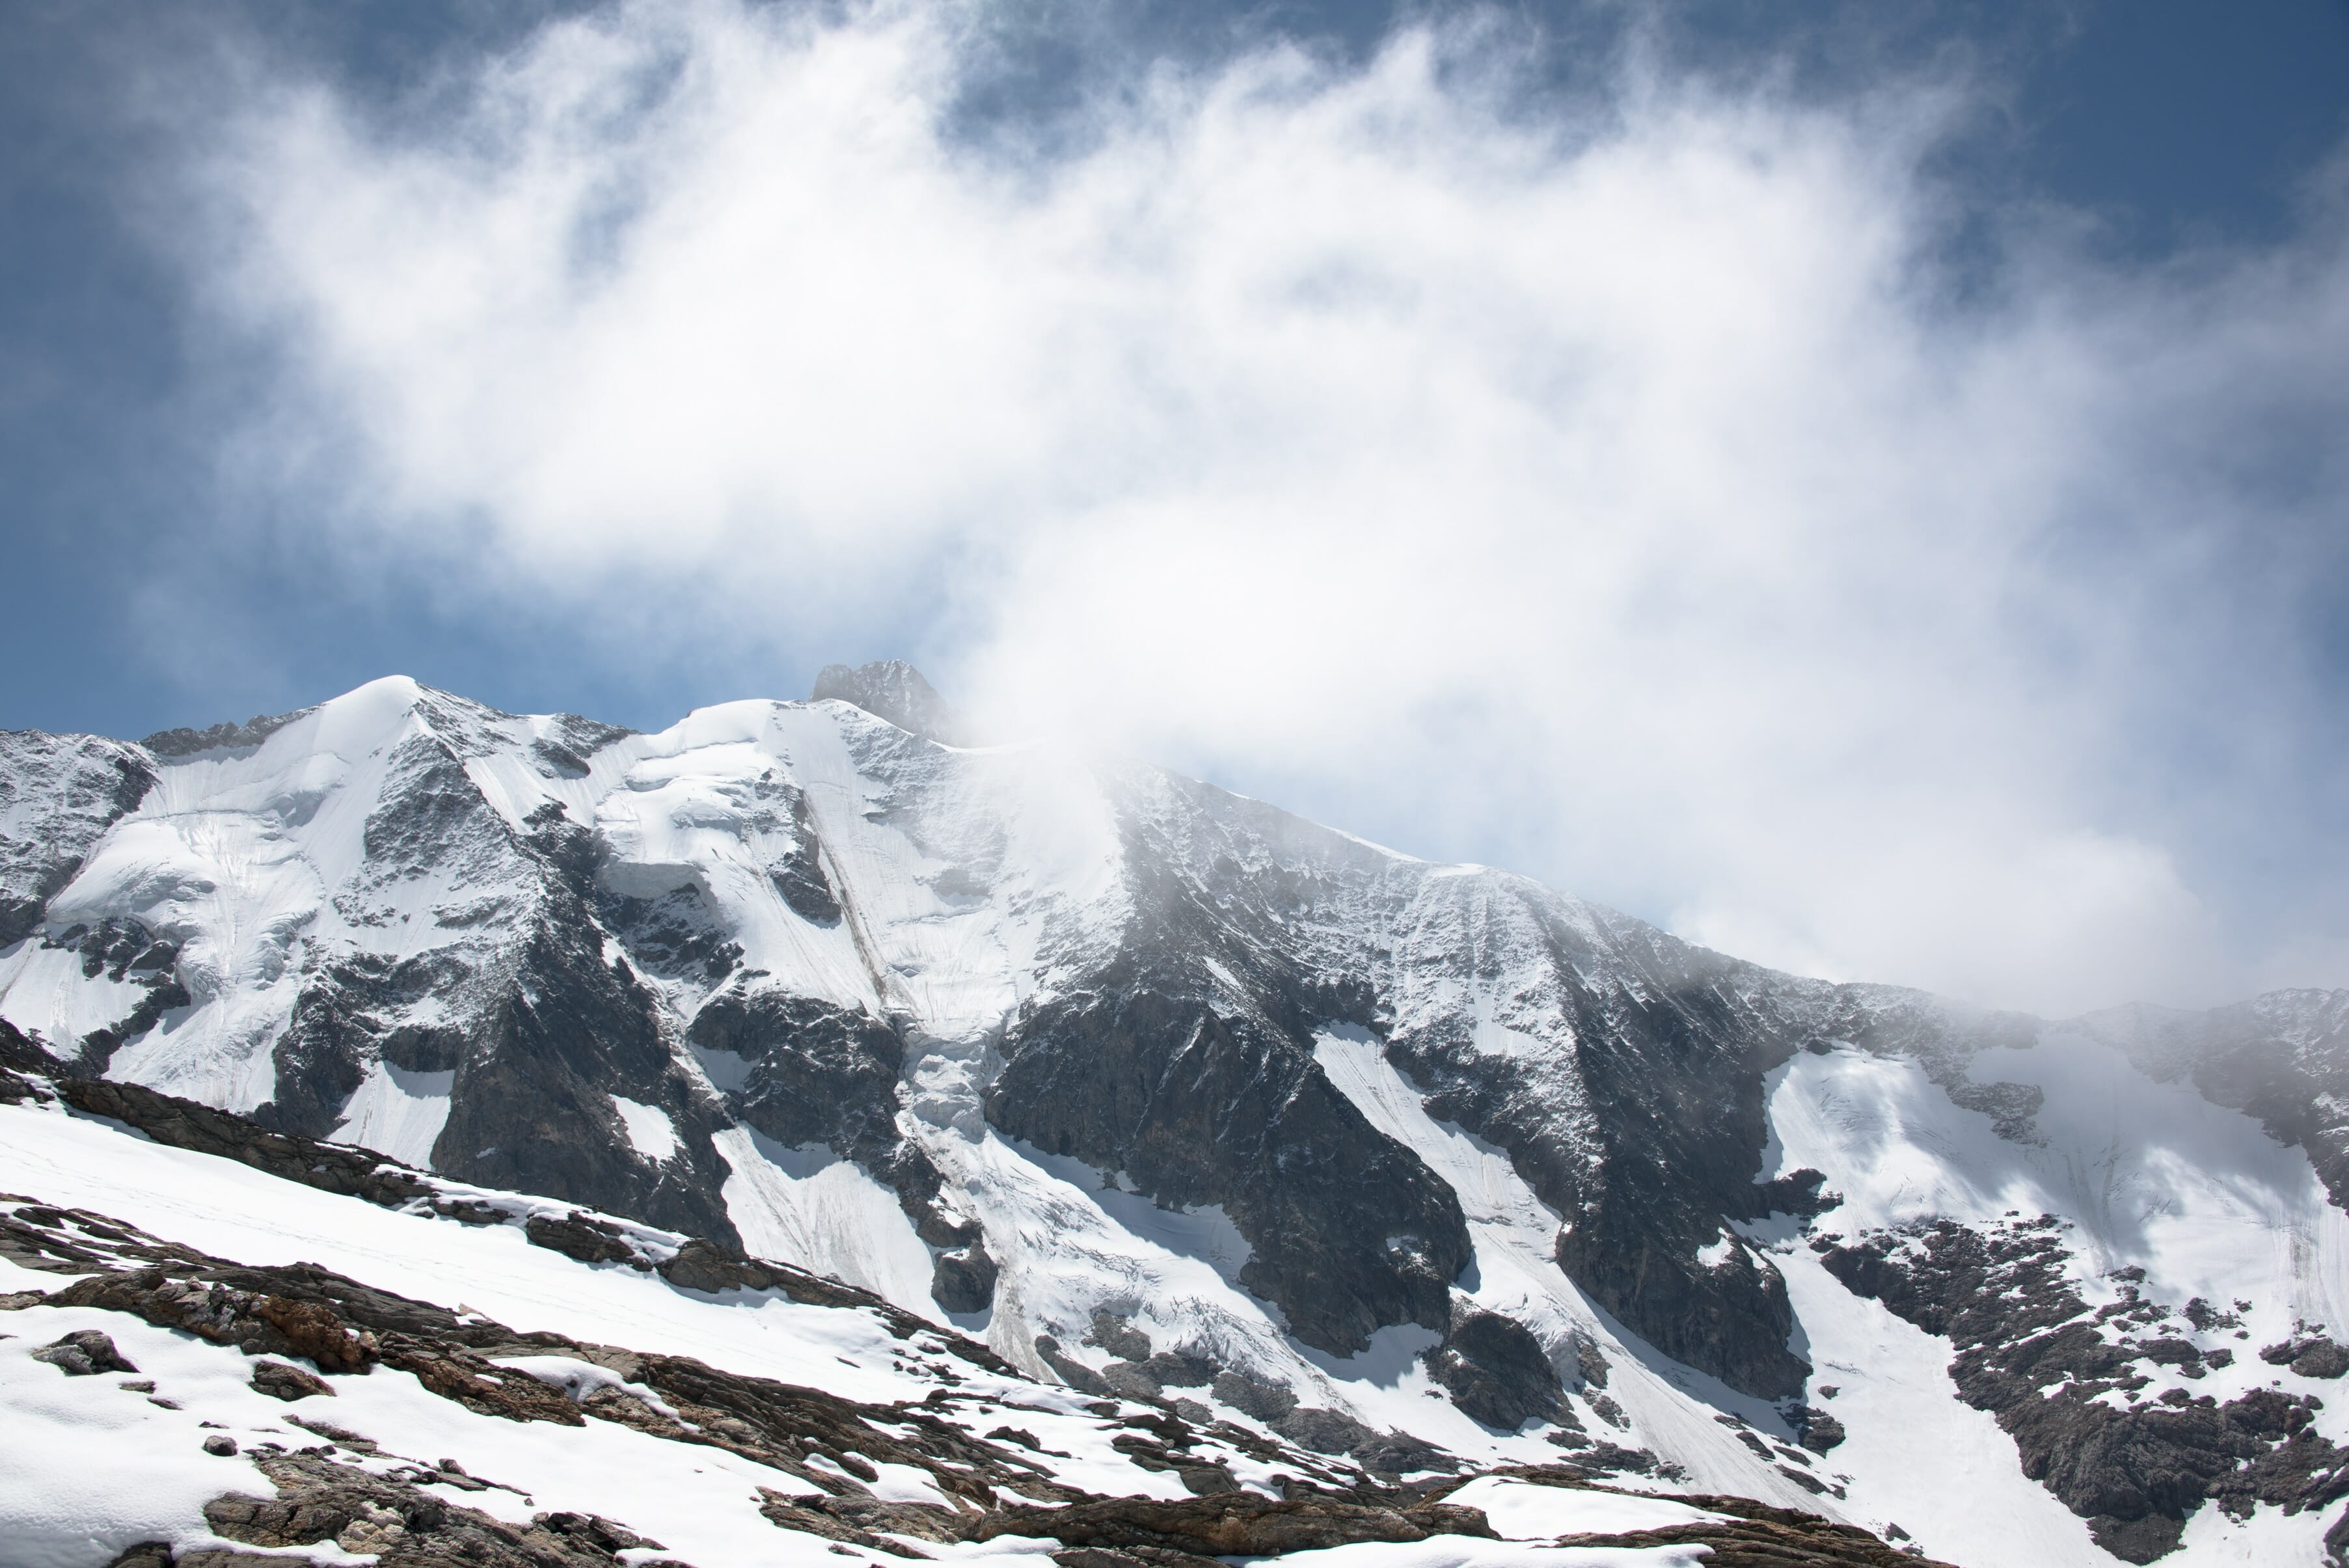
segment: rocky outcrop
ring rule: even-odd
[[[2066,1276],[2060,1222],[2044,1217],[1973,1228],[1945,1221],[1868,1235],[1849,1243],[1815,1242],[1828,1270],[1857,1294],[1880,1301],[1901,1318],[1950,1340],[1957,1354],[1949,1369],[1967,1404],[1993,1413],[2015,1441],[2024,1470],[2086,1522],[2098,1544],[2128,1563],[2150,1563],[2178,1546],[2189,1514],[2209,1501],[2240,1520],[2263,1502],[2294,1514],[2349,1496],[2349,1453],[2313,1430],[2313,1397],[2257,1387],[2225,1403],[2174,1387],[2147,1400],[2148,1366],[2169,1367],[2195,1380],[2232,1350],[2199,1347],[2191,1323],[2152,1336],[2170,1315],[2123,1278],[2116,1301],[2093,1312]],[[2270,1347],[2306,1355],[2305,1344]]]
[[[243,1117],[137,1085],[100,1079],[64,1078],[56,1090],[75,1109],[124,1122],[159,1143],[234,1161],[283,1180],[393,1208],[431,1194],[434,1189],[417,1172],[373,1151],[266,1129]]]
[[[108,829],[136,807],[156,780],[153,763],[137,748],[91,736],[47,734],[36,731],[0,731],[0,948],[35,933],[44,919],[50,901],[66,887]]]
[[[450,1502],[417,1484],[425,1478],[446,1484],[448,1475],[412,1470],[383,1476],[329,1458],[331,1445],[316,1451],[258,1455],[254,1463],[277,1489],[271,1499],[229,1492],[204,1506],[205,1522],[221,1539],[278,1550],[329,1543],[346,1553],[373,1553],[383,1568],[613,1568],[625,1550],[640,1553],[626,1560],[653,1568],[684,1568],[648,1554],[661,1551],[660,1544],[599,1515],[541,1511],[527,1525],[506,1522],[481,1511]],[[171,1559],[167,1551],[148,1562],[201,1568],[198,1553]],[[247,1562],[285,1561],[256,1554]]]
[[[1492,1530],[1480,1511],[1427,1502],[1376,1504],[1315,1497],[1282,1501],[1239,1493],[1168,1502],[1135,1498],[1098,1500],[1056,1508],[1009,1507],[997,1510],[969,1531],[968,1538],[983,1541],[1007,1534],[1055,1537],[1070,1547],[1149,1548],[1186,1552],[1202,1556],[1268,1556],[1366,1542],[1416,1542],[1439,1534],[1492,1537]]]
[[[712,995],[697,1012],[686,1037],[695,1049],[736,1057],[748,1070],[727,1101],[743,1121],[786,1149],[824,1145],[885,1180],[902,1141],[896,1129],[897,1081],[905,1053],[895,1029],[864,1013],[770,989],[728,986]]]
[[[920,738],[965,748],[981,744],[968,718],[946,701],[915,666],[899,660],[887,660],[854,667],[829,664],[819,672],[812,690],[810,701],[846,701]]]
[[[1565,1410],[1563,1385],[1539,1341],[1525,1326],[1501,1315],[1472,1309],[1464,1305],[1456,1306],[1445,1339],[1423,1357],[1431,1376],[1452,1395],[1454,1403],[1464,1413],[1489,1427],[1512,1433],[1528,1421],[1558,1421]]]
[[[110,1372],[138,1373],[138,1368],[120,1355],[110,1336],[98,1330],[85,1330],[68,1334],[32,1352],[32,1359],[56,1367],[70,1377]]]
[[[1221,1206],[1253,1248],[1237,1283],[1278,1305],[1299,1340],[1335,1355],[1356,1353],[1380,1327],[1407,1322],[1442,1328],[1449,1320],[1449,1287],[1472,1255],[1457,1198],[1411,1152],[1377,1131],[1325,1078],[1294,1029],[1246,1007],[1176,954],[1150,945],[1133,952],[1076,990],[1023,1012],[1006,1047],[1010,1060],[987,1095],[988,1118],[1012,1137],[1124,1176],[1133,1188],[1170,1207]]]

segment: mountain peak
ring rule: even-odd
[[[901,659],[873,662],[855,668],[838,664],[826,665],[818,675],[811,695],[811,701],[843,700],[917,736],[948,745],[967,747],[978,744],[966,716],[946,700],[916,668]]]

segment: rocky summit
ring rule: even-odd
[[[2054,1021],[1767,971],[1499,870],[1424,862],[1133,759],[982,735],[909,665],[829,666],[809,702],[738,702],[647,735],[570,716],[517,717],[394,677],[302,712],[127,740],[0,735],[0,1563],[748,1563],[1029,1554],[1085,1568],[1328,1553],[1328,1566],[1490,1564],[2349,1563],[2349,993],[2288,992],[2194,1015],[2140,1007]]]

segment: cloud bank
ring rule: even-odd
[[[1043,146],[958,131],[971,14],[889,5],[823,10],[704,1],[614,6],[546,28],[390,112],[265,62],[189,142],[190,268],[215,326],[267,354],[266,397],[240,408],[236,482],[307,495],[357,560],[460,564],[509,596],[643,619],[648,659],[697,636],[869,645],[878,626],[1005,732],[1071,729],[1223,779],[1414,851],[1488,859],[1660,920],[1695,940],[1782,966],[2057,1012],[2137,998],[2209,1001],[2271,979],[2349,979],[2327,686],[2306,589],[2338,564],[2349,315],[2342,204],[2318,192],[2292,247],[2132,268],[2101,263],[2077,214],[1983,214],[1934,171],[1982,99],[1962,77],[1909,77],[1832,99],[1678,74],[1635,47],[1596,92],[1542,91],[1521,30],[1486,17],[1406,31],[1359,67],[1275,45],[1120,79]]]

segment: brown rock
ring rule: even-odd
[[[287,1402],[317,1396],[335,1397],[336,1390],[321,1377],[311,1372],[285,1362],[263,1360],[255,1363],[251,1374],[250,1384],[259,1392]]]

